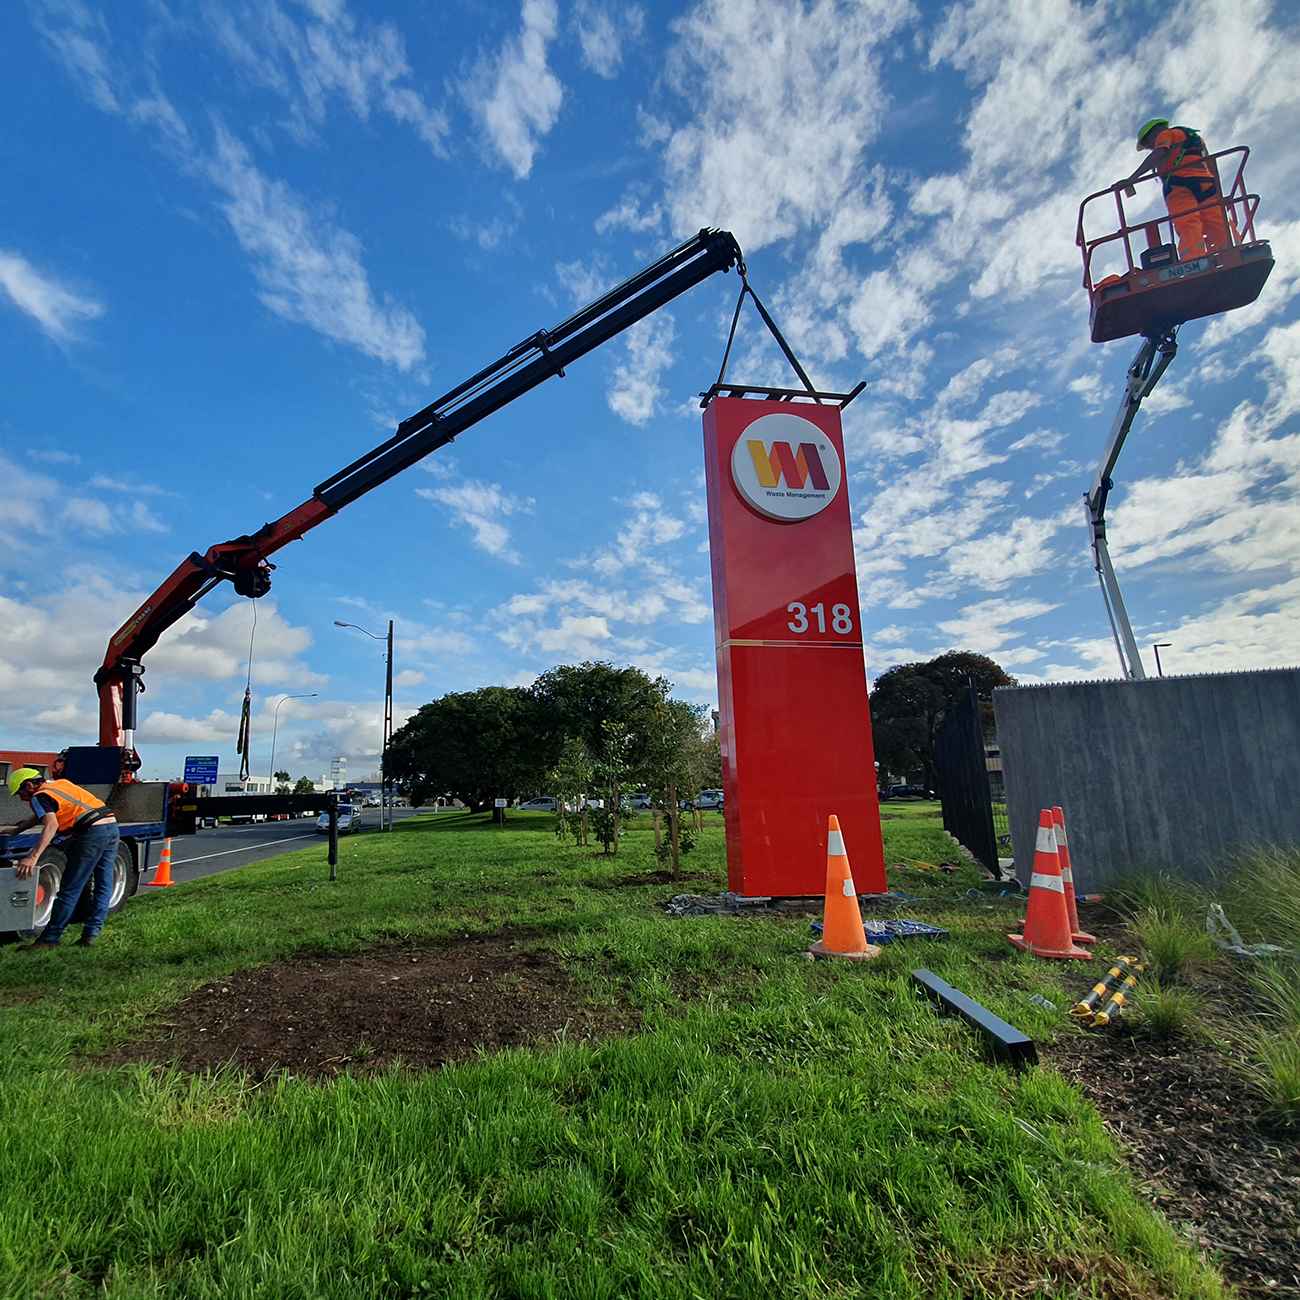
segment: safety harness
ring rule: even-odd
[[[1202,137],[1195,129],[1183,126],[1173,126],[1165,129],[1181,131],[1184,136],[1176,155],[1166,165],[1168,169],[1162,172],[1163,193],[1167,196],[1173,187],[1178,186],[1189,189],[1200,202],[1217,194],[1217,188],[1212,175],[1184,176],[1175,174],[1181,166],[1192,164],[1206,167],[1207,149]]]

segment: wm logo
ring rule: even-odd
[[[759,484],[765,488],[778,488],[783,481],[787,488],[800,490],[808,486],[820,491],[828,491],[829,485],[818,447],[813,443],[801,443],[796,451],[786,441],[774,441],[770,446],[759,440],[748,440],[747,444]]]

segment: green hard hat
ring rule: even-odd
[[[20,767],[11,772],[8,777],[8,790],[11,796],[16,796],[20,787],[25,780],[42,780],[41,773],[33,767]]]
[[[1169,126],[1169,119],[1161,117],[1155,117],[1145,122],[1139,130],[1136,147],[1140,152],[1143,148],[1143,141],[1155,128]]]

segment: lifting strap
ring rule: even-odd
[[[821,399],[810,379],[757,294],[748,281],[746,264],[742,260],[738,265],[738,271],[741,281],[741,288],[734,311],[715,388],[723,384],[742,306],[747,295],[751,298],[762,320],[807,391],[821,404]]]
[[[245,782],[249,779],[251,742],[251,675],[253,659],[253,648],[257,619],[257,607],[254,599],[251,603],[253,613],[247,669],[246,686],[242,706],[237,741],[237,751],[240,757],[240,782]]]

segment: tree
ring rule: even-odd
[[[537,792],[554,759],[546,747],[538,703],[529,690],[513,687],[485,687],[475,691],[449,694],[425,705],[394,734],[389,751],[389,776],[402,784],[415,802],[442,795],[454,795],[476,810],[491,806],[495,797],[513,798]]]
[[[292,793],[301,795],[316,794],[315,783],[305,776],[298,779],[293,788]]]
[[[547,775],[548,790],[557,801],[557,834],[562,840],[567,833],[573,833],[577,845],[587,845],[589,820],[586,799],[593,788],[595,769],[591,754],[583,740],[571,736],[563,746],[559,760]]]
[[[614,722],[627,726],[634,750],[641,748],[652,708],[669,695],[670,685],[663,677],[653,679],[635,667],[617,667],[604,661],[590,661],[577,665],[561,665],[539,676],[531,689],[540,709],[546,741],[557,757],[565,739],[576,736],[596,755],[605,741],[605,723]]]
[[[290,781],[291,779],[288,770],[281,770],[273,773],[273,780],[276,782],[275,793],[280,794],[289,794],[291,791]]]
[[[680,875],[680,857],[694,846],[694,834],[681,823],[681,799],[696,794],[706,768],[708,753],[702,730],[703,709],[678,700],[663,699],[652,710],[638,769],[656,807],[667,819],[667,836],[655,848],[662,860],[670,862],[673,879]]]
[[[633,770],[632,756],[634,739],[628,723],[607,719],[602,725],[600,743],[594,754],[593,784],[600,793],[601,806],[592,810],[592,821],[606,855],[617,853],[620,833],[622,798],[629,789]]]
[[[904,775],[922,771],[927,785],[933,787],[937,778],[934,757],[936,735],[945,716],[973,685],[980,702],[987,736],[992,730],[992,692],[995,687],[1016,684],[996,662],[986,656],[969,652],[953,651],[926,662],[903,664],[888,670],[878,678],[870,699],[874,748],[882,769]]]

